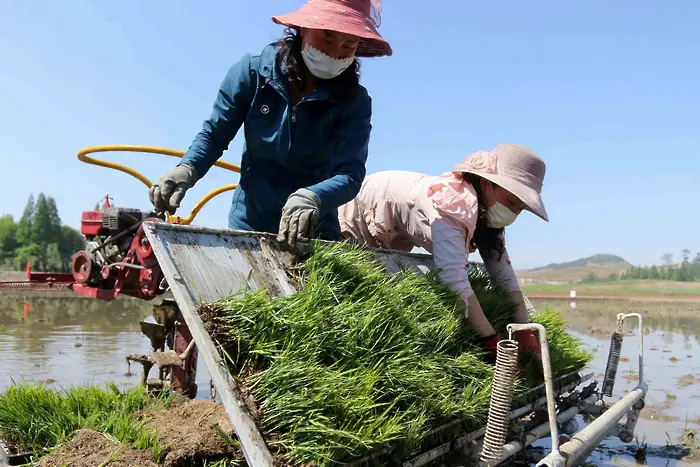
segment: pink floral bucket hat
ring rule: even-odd
[[[332,30],[361,37],[355,56],[360,57],[392,56],[391,45],[376,31],[380,24],[381,0],[308,0],[308,2],[297,11],[279,16],[273,16],[271,21],[288,27]]]
[[[548,216],[541,195],[546,169],[544,161],[528,148],[514,144],[499,144],[490,151],[478,151],[467,156],[463,162],[454,166],[453,170],[462,173],[471,173],[484,178],[507,190],[518,198],[526,205],[526,209],[548,222]]]

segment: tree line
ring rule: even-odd
[[[662,255],[661,259],[664,264],[659,266],[653,265],[649,267],[643,266],[632,266],[625,271],[620,273],[613,273],[606,277],[599,277],[593,272],[589,273],[581,282],[585,283],[611,281],[624,280],[663,280],[689,282],[694,281],[700,281],[700,252],[697,252],[694,258],[690,261],[691,251],[685,248],[682,252],[682,260],[680,264],[674,264],[673,255],[669,253]]]
[[[74,253],[85,248],[85,238],[76,230],[69,226],[62,224],[54,198],[41,193],[35,198],[31,193],[20,220],[16,223],[12,215],[3,215],[0,219],[0,267],[7,269],[23,270],[28,262],[33,270],[47,272],[70,272]]]

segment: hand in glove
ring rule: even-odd
[[[522,353],[526,351],[532,352],[541,358],[541,349],[537,339],[532,330],[526,330],[515,333],[515,337],[519,344],[519,352]]]
[[[518,331],[514,337],[519,343],[519,354],[522,356],[525,352],[529,352],[535,355],[537,362],[536,368],[538,373],[543,375],[541,349],[537,339],[532,330]]]
[[[497,355],[497,345],[501,340],[500,334],[494,334],[496,335],[485,337],[487,338],[482,338],[482,345],[485,350],[489,353],[488,359],[489,363],[495,364]]]
[[[191,166],[184,164],[172,169],[163,174],[158,180],[149,190],[149,197],[151,202],[159,213],[163,213],[167,211],[172,215],[180,205],[187,189],[191,188],[197,182],[197,177],[195,169]]]
[[[482,339],[482,345],[485,350],[489,353],[488,362],[495,365],[497,358],[497,345],[501,340],[500,334],[496,334]],[[522,369],[519,364],[516,364],[516,369],[519,375],[523,374],[522,373]]]
[[[295,246],[299,237],[311,238],[313,232],[320,218],[320,211],[321,199],[313,192],[306,188],[302,188],[291,194],[283,208],[281,218],[277,240],[281,242],[287,242],[291,247]]]

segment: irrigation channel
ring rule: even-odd
[[[611,332],[615,326],[616,313],[642,312],[645,317],[645,377],[651,384],[637,428],[638,441],[623,446],[616,438],[607,439],[586,461],[592,465],[634,465],[641,462],[654,466],[691,465],[700,462],[700,441],[695,440],[700,427],[700,303],[668,303],[615,300],[578,300],[573,304],[567,300],[531,299],[537,309],[549,306],[565,312],[570,324],[570,330],[597,353],[589,368],[598,379],[604,372]],[[56,388],[113,382],[121,389],[128,389],[138,383],[140,368],[132,367],[130,372],[125,355],[149,351],[149,343],[140,332],[138,320],[151,320],[151,304],[125,299],[107,303],[68,296],[59,298],[49,297],[0,296],[0,392],[16,381],[38,381]],[[614,393],[622,394],[636,384],[636,339],[626,337]],[[198,389],[197,400],[210,398],[209,379],[205,365],[199,362],[197,379]],[[534,445],[549,446],[549,439],[544,439]]]

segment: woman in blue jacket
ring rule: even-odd
[[[231,67],[220,86],[211,114],[178,166],[166,172],[148,191],[151,201],[158,211],[174,213],[189,188],[202,178],[227,148],[243,124],[245,137],[239,185],[234,191],[229,217],[229,229],[278,233],[278,239],[294,245],[298,237],[341,240],[337,208],[355,198],[364,179],[371,125],[371,98],[359,81],[359,58],[392,55],[391,46],[377,33],[380,0],[310,0],[296,12],[272,18],[275,23],[287,26],[286,37],[265,47],[259,55],[246,55]]]

